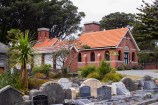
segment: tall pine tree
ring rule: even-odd
[[[143,2],[143,6],[142,4],[140,8],[137,9],[141,12],[137,14],[137,17],[138,21],[135,25],[134,31],[135,37],[137,41],[138,45],[139,43],[140,48],[144,50],[145,49],[151,50],[154,49],[155,45],[154,45],[156,40],[157,42],[158,38],[158,0],[154,1],[152,4],[146,3],[144,0]]]

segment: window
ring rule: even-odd
[[[82,61],[82,57],[80,52],[78,55],[78,62],[81,62]]]
[[[132,52],[132,61],[135,61],[135,54],[136,53]]]
[[[90,60],[93,61],[95,61],[95,53],[93,52],[91,52],[90,56]]]
[[[106,51],[105,53],[105,57],[106,61],[109,61],[110,60],[110,56],[109,51]]]
[[[122,56],[121,51],[118,51],[118,60],[121,60]]]

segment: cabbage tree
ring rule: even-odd
[[[33,51],[32,40],[29,36],[29,31],[21,32],[20,30],[16,29],[12,29],[7,33],[15,35],[15,37],[16,38],[12,39],[12,46],[10,48],[10,53],[9,51],[10,57],[9,55],[10,59],[10,63],[13,65],[20,64],[21,68],[20,69],[20,77],[22,84],[23,88],[26,88],[27,90],[28,86],[28,77],[27,64],[30,63],[32,57]]]

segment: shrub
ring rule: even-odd
[[[88,78],[92,78],[99,79],[99,76],[97,72],[92,72],[94,73],[90,73],[87,77]]]
[[[122,75],[115,72],[110,72],[106,74],[102,80],[104,82],[113,81],[111,82],[116,82],[120,81],[123,77]]]
[[[33,78],[29,78],[28,85],[29,89],[34,89],[32,88],[37,89],[42,85],[42,84],[48,81],[48,80],[41,79]]]
[[[101,80],[103,78],[105,74],[109,73],[113,68],[111,68],[110,64],[105,61],[102,61],[99,66],[97,70],[99,77]]]
[[[132,66],[132,69],[137,70],[142,70],[143,68],[143,66],[141,65],[136,65]]]
[[[45,65],[43,65],[39,67],[35,67],[33,68],[33,72],[34,74],[39,73],[44,73],[47,77],[49,73],[49,72],[51,69],[51,65],[43,64]]]
[[[133,68],[129,65],[124,64],[120,66],[116,69],[120,71],[123,70],[131,70]]]
[[[1,75],[0,76],[0,88],[2,88],[8,85],[10,85],[17,89],[21,90],[22,89],[22,85],[20,79],[20,73],[16,73],[12,74],[8,71],[6,72],[5,72]]]
[[[47,76],[43,73],[36,73],[35,76],[35,78],[40,79],[45,79],[46,77]]]
[[[62,70],[63,77],[67,77],[68,73],[68,68],[67,67],[63,67]]]
[[[94,66],[89,65],[81,68],[80,67],[81,75],[82,77],[86,78],[88,75],[96,70],[96,67]]]
[[[76,72],[72,73],[68,73],[68,77],[75,78],[79,76],[80,75]]]
[[[49,78],[54,79],[61,78],[62,77],[62,73],[60,72],[49,72]]]

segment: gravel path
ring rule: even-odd
[[[116,71],[119,73],[125,75],[137,76],[142,77],[146,75],[148,75],[154,78],[158,78],[158,70],[126,70],[124,71]]]

